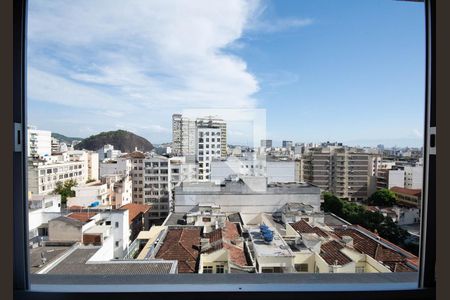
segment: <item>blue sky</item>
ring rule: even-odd
[[[55,1],[31,0],[29,18],[28,68],[29,124],[68,135],[85,137],[105,130],[128,129],[156,143],[171,141],[171,114],[188,109],[261,108],[266,110],[266,135],[277,144],[285,139],[299,142],[342,141],[352,145],[421,146],[423,126],[425,46],[423,4],[388,0],[268,1],[239,0],[221,1],[130,1],[125,5],[119,1]],[[249,141],[247,130],[230,121],[230,143],[245,143]]]

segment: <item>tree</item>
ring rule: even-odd
[[[405,230],[397,225],[390,217],[386,217],[383,223],[382,223],[378,226],[377,230],[380,236],[386,239],[395,244],[402,246],[405,242],[405,240],[409,237],[409,233]]]
[[[369,205],[373,205],[377,206],[388,207],[393,206],[396,202],[396,198],[395,194],[391,191],[387,189],[380,189],[371,195],[368,199],[368,201]]]
[[[64,207],[66,204],[68,196],[69,197],[74,197],[75,193],[71,188],[77,185],[76,181],[72,179],[71,179],[64,182],[59,181],[56,183],[56,187],[53,192],[53,194],[57,194],[61,195],[61,203]]]
[[[323,194],[324,198],[324,201],[323,208],[325,212],[330,212],[335,214],[339,216],[342,216],[343,208],[343,202],[337,197],[327,192]]]

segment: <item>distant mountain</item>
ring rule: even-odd
[[[75,149],[83,149],[96,151],[105,145],[110,144],[114,146],[114,149],[120,150],[123,152],[131,152],[137,149],[145,152],[150,151],[155,148],[148,140],[133,133],[123,130],[118,130],[116,131],[102,132],[96,135],[93,135],[83,140],[75,146]]]
[[[51,135],[52,137],[57,139],[61,142],[63,142],[67,144],[71,144],[73,140],[74,141],[79,141],[83,140],[83,138],[77,137],[68,137],[64,135],[57,133],[52,132]]]

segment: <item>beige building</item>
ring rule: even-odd
[[[173,207],[173,190],[183,182],[188,182],[197,179],[197,166],[192,162],[186,162],[185,157],[174,157],[170,158],[153,153],[144,153],[136,151],[125,156],[131,160],[132,168],[130,174],[132,182],[132,199],[133,203],[144,204],[152,204],[152,210],[150,214],[150,218],[155,219],[162,219],[166,218]]]
[[[330,147],[326,148],[319,148],[313,149],[304,155],[300,163],[300,168],[302,171],[300,178],[306,182],[316,185],[325,191],[329,191],[341,198],[352,200],[362,200],[366,198],[376,191],[376,173],[378,169],[378,156],[361,152],[356,152],[343,148],[335,148]]]
[[[89,180],[98,180],[98,164],[97,153],[85,151],[70,151],[49,156],[44,159],[30,159],[28,165],[28,190],[33,194],[39,194],[43,195],[50,194],[56,187],[57,182],[64,182],[71,179],[76,181],[78,184],[82,184]]]

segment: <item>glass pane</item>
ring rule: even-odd
[[[203,1],[56,1],[30,0],[28,19],[28,171],[30,272],[37,275],[60,274],[70,283],[71,275],[138,275],[197,273],[246,273],[257,279],[258,273],[295,273],[300,278],[308,274],[337,273],[334,277],[359,273],[351,282],[390,281],[415,281],[418,269],[419,229],[422,200],[425,63],[424,3],[384,0],[360,1],[267,1],[263,0]],[[398,272],[398,277],[380,276]]]

